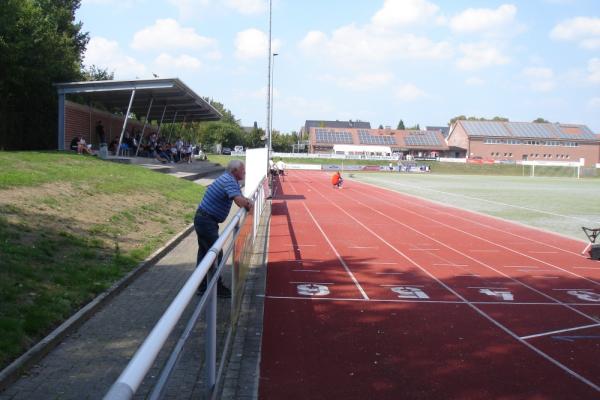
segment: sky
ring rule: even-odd
[[[360,120],[395,128],[401,119],[406,126],[446,126],[451,118],[460,115],[491,118],[495,116],[507,117],[512,121],[532,121],[539,117],[554,122],[584,124],[600,134],[600,0],[527,0],[523,1],[459,0],[272,0],[272,53],[278,53],[273,62],[273,129],[286,133],[299,130],[306,120]],[[85,65],[95,65],[113,72],[116,79],[149,79],[155,74],[162,78],[177,77],[197,93],[221,102],[246,126],[266,126],[267,115],[269,0],[84,0],[76,16],[90,36],[84,60]]]

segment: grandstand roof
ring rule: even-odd
[[[77,94],[82,96],[88,101],[100,103],[110,110],[118,110],[126,113],[133,89],[136,93],[130,110],[138,116],[146,116],[150,103],[150,99],[154,99],[149,116],[149,120],[160,120],[164,113],[164,122],[171,122],[219,120],[222,116],[217,110],[177,78],[170,78],[166,79],[89,81],[61,83],[54,84],[60,94]]]
[[[462,126],[467,135],[473,137],[494,137],[546,139],[567,140],[598,140],[595,134],[585,125],[571,124],[545,123],[515,122],[485,121],[471,121],[459,120],[456,124]]]

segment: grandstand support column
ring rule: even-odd
[[[149,108],[148,109],[144,123],[143,128],[140,135],[140,140],[139,140],[135,155],[137,158],[139,150],[141,143],[143,139],[145,130],[147,126],[149,116],[153,103],[154,98],[152,97],[150,100]]]
[[[166,103],[159,123],[159,127],[157,132],[157,136],[160,136],[160,133],[164,117],[166,112],[167,107]]]
[[[171,126],[169,133],[168,141],[166,142],[170,143],[172,131],[173,130],[173,126]],[[178,111],[176,110],[171,124],[173,125],[175,122],[177,117]]]
[[[59,90],[58,97],[58,150],[63,151],[65,150],[65,93]]]
[[[123,140],[124,133],[127,126],[128,118],[130,114],[131,108],[135,95],[136,90],[134,89],[133,88],[126,114],[125,115],[123,126],[121,132],[119,141],[118,146],[116,152],[116,156],[118,157],[121,150],[122,138]]]

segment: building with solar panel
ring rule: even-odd
[[[339,128],[327,127],[310,127],[308,131],[309,137],[309,153],[332,153],[349,155],[384,156],[401,155],[405,156],[410,155],[414,157],[433,158],[438,157],[442,153],[448,151],[448,147],[441,131],[398,130],[386,129],[373,129],[354,127],[343,127]]]
[[[463,149],[468,158],[498,161],[566,161],[577,162],[583,158],[585,166],[593,167],[599,162],[600,148],[600,140],[586,125],[549,123],[510,122],[488,121],[470,121],[460,120],[453,125],[448,137],[447,142],[450,147]]]

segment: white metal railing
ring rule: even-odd
[[[217,333],[217,282],[227,259],[232,252],[240,225],[246,217],[245,209],[240,209],[235,215],[188,279],[175,298],[136,352],[126,367],[105,396],[103,400],[129,400],[133,397],[167,340],[179,321],[185,309],[196,296],[196,291],[212,266],[214,265],[220,252],[224,252],[223,256],[204,293],[190,321],[165,368],[172,368],[182,347],[181,341],[186,339],[192,325],[202,311],[206,311],[205,363],[207,379],[207,386],[210,393],[214,390],[217,378],[216,363]],[[252,236],[252,243],[256,237],[257,223],[263,211],[265,199],[264,180],[251,197],[254,202],[254,220]],[[150,398],[160,398],[170,371],[162,374]],[[232,295],[236,292],[232,284]]]

